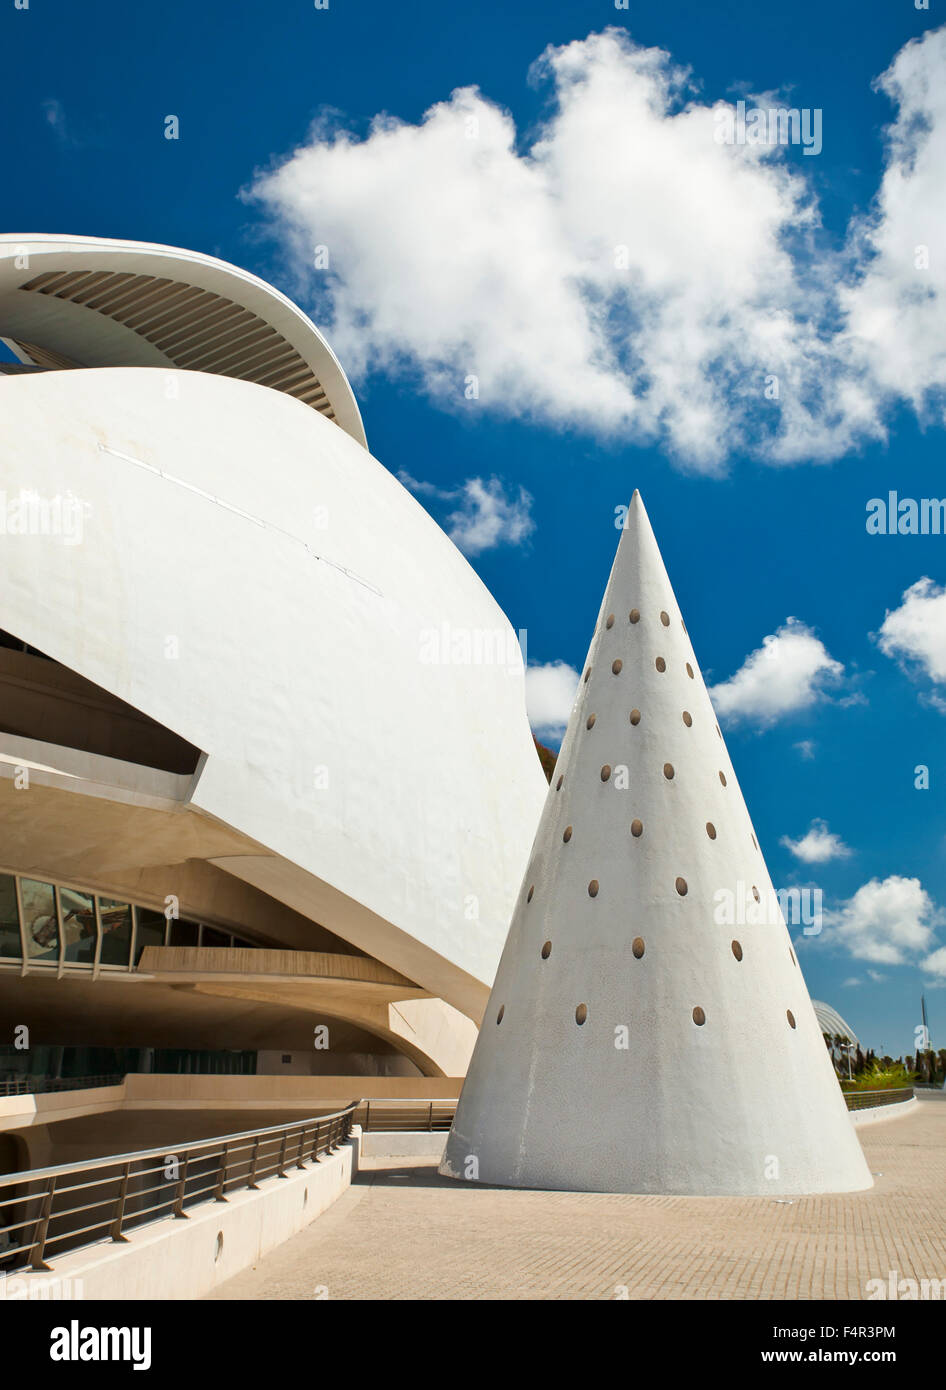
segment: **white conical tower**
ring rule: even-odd
[[[445,1175],[516,1187],[700,1195],[842,1192],[869,1188],[872,1180],[838,1085],[784,921],[643,504],[635,491],[564,741],[441,1167]]]

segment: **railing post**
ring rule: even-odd
[[[113,1242],[128,1243],[128,1239],[122,1233],[122,1226],[124,1217],[131,1164],[129,1160],[124,1166],[121,1178],[115,1217],[110,1228],[110,1235]]]
[[[316,1120],[315,1138],[313,1152],[313,1157],[315,1162],[320,1162],[320,1146],[321,1124],[321,1120]]]
[[[227,1176],[228,1145],[225,1144],[222,1151],[221,1159],[216,1186],[214,1192],[214,1199],[219,1202],[225,1202],[228,1200],[224,1194],[224,1190]]]
[[[296,1167],[303,1170],[305,1166],[305,1138],[306,1130],[303,1124],[299,1138],[299,1148]]]
[[[282,1178],[287,1177],[284,1171],[286,1160],[287,1138],[286,1131],[283,1132],[280,1149],[280,1155],[277,1167],[277,1177]]]
[[[251,1190],[257,1190],[258,1186],[256,1180],[260,1142],[260,1138],[257,1134],[254,1144],[249,1177],[247,1184],[247,1188]]]
[[[431,1101],[429,1105],[428,1124],[428,1132],[431,1132],[433,1129],[433,1102]]]
[[[184,1209],[185,1190],[189,1160],[189,1153],[185,1153],[178,1182],[173,1214],[176,1219],[189,1219]]]
[[[49,1267],[43,1259],[56,1181],[56,1176],[51,1176],[43,1200],[34,1238],[34,1243],[30,1253],[30,1262],[32,1269],[39,1271],[48,1271]]]

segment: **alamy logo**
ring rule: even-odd
[[[714,113],[715,128],[714,137],[717,144],[744,145],[802,145],[804,156],[820,155],[822,148],[822,109],[774,108],[747,107],[745,100],[739,100],[735,107],[725,106],[717,108]]]
[[[804,936],[819,935],[822,929],[823,890],[816,888],[761,889],[739,881],[734,888],[720,888],[714,892],[714,922],[720,926],[769,925],[802,926]]]
[[[10,495],[0,489],[0,536],[49,536],[61,538],[63,545],[77,545],[82,542],[84,518],[90,507],[71,492],[50,498],[42,497],[36,490],[21,489],[17,494]]]
[[[946,534],[946,499],[922,498],[899,498],[897,491],[890,491],[886,499],[872,498],[867,503],[866,531],[872,535],[930,535]]]
[[[527,662],[527,629],[521,629],[517,635],[512,629],[486,629],[458,627],[444,621],[439,627],[424,629],[419,634],[419,659],[422,664],[437,666],[457,665],[462,666],[488,666],[505,667],[512,673],[519,673]]]
[[[868,1280],[866,1286],[866,1296],[868,1300],[912,1301],[927,1300],[946,1301],[946,1279],[937,1279],[923,1278],[919,1280],[911,1278],[900,1278],[898,1270],[890,1270],[886,1280],[878,1278]]]
[[[82,1361],[86,1362],[109,1361],[132,1362],[134,1371],[151,1369],[151,1327],[80,1327],[78,1320],[73,1319],[68,1326],[54,1327],[51,1332],[50,1358],[54,1361]]]

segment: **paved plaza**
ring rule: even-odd
[[[946,1279],[946,1098],[927,1094],[909,1114],[867,1125],[858,1130],[876,1185],[868,1192],[837,1196],[810,1196],[793,1199],[667,1197],[507,1190],[469,1185],[439,1177],[431,1159],[365,1159],[356,1183],[327,1213],[263,1260],[213,1292],[216,1299],[694,1299],[867,1298],[871,1279]]]

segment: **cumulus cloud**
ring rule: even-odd
[[[887,655],[919,670],[937,684],[946,684],[946,588],[940,588],[929,578],[923,577],[906,590],[898,608],[887,613],[877,637],[879,648]],[[933,702],[946,713],[946,704],[940,695],[934,693]]]
[[[417,495],[456,505],[442,518],[444,526],[453,542],[469,557],[503,545],[519,545],[529,537],[536,527],[531,514],[532,497],[523,487],[508,495],[501,481],[495,476],[485,481],[480,477],[469,478],[458,487],[446,489],[416,479],[402,470],[398,475],[400,481]]]
[[[658,443],[688,466],[714,472],[737,450],[780,462],[837,457],[865,440],[884,436],[884,409],[900,398],[928,411],[946,378],[946,261],[934,254],[930,269],[915,269],[914,242],[941,243],[946,225],[946,188],[939,174],[946,161],[946,29],[906,45],[878,85],[898,109],[888,135],[884,177],[870,214],[854,222],[845,244],[828,250],[807,168],[774,142],[724,144],[716,138],[731,104],[700,100],[690,77],[664,50],[636,46],[622,30],[610,29],[544,52],[531,77],[549,91],[549,114],[527,143],[508,113],[474,87],[460,88],[431,107],[416,125],[379,114],[363,139],[323,120],[297,150],[257,177],[247,195],[261,202],[299,268],[312,266],[314,246],[329,248],[317,306],[351,370],[408,371],[441,401],[463,402],[474,377],[480,407],[598,434]]]
[[[945,918],[917,879],[893,875],[883,880],[872,879],[837,909],[824,911],[824,929],[821,940],[844,948],[855,958],[883,965],[898,965],[914,961],[935,946],[934,930]],[[941,957],[946,961],[946,949],[940,947],[922,963],[926,970],[934,969],[929,963]]]
[[[941,250],[946,222],[946,81],[946,28],[939,28],[909,42],[875,84],[896,106],[896,116],[887,132],[887,166],[871,213],[852,226],[853,251],[862,272],[841,291],[846,340],[877,387],[909,402],[921,415],[943,422],[946,418],[946,266]]]
[[[824,645],[806,625],[790,616],[777,632],[764,637],[762,646],[751,653],[733,676],[709,690],[719,716],[734,721],[744,719],[766,724],[809,707],[824,695],[823,686],[839,680],[844,667],[829,655]]]
[[[946,947],[939,947],[922,962],[922,969],[934,976],[946,980]]]
[[[579,683],[579,673],[562,660],[545,664],[529,664],[525,672],[527,713],[536,737],[555,740],[561,738],[566,728]]]
[[[791,851],[794,856],[806,863],[824,863],[839,858],[849,857],[852,852],[837,835],[829,831],[827,824],[822,820],[815,820],[805,835],[795,842],[787,836],[783,836],[779,842]]]
[[[812,740],[801,740],[793,745],[799,753],[803,760],[814,760],[815,756],[816,746]]]

